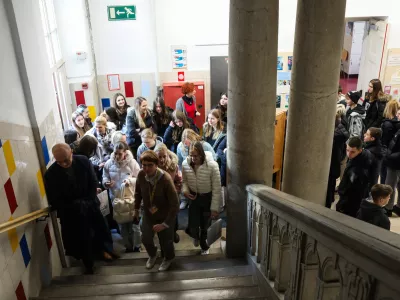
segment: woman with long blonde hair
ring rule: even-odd
[[[141,143],[141,139],[140,134],[143,130],[147,128],[152,128],[153,132],[157,132],[156,126],[154,121],[152,112],[148,109],[148,105],[147,100],[143,97],[137,97],[135,101],[134,107],[128,108],[126,123],[126,129],[127,141],[135,158],[136,158],[137,150]]]
[[[384,119],[381,126],[382,132],[382,136],[381,140],[383,148],[387,149],[396,132],[400,129],[400,121],[397,117],[397,112],[399,109],[399,102],[396,100],[390,100],[387,104],[383,113]],[[387,167],[384,159],[381,168],[381,184],[385,184],[387,172]]]
[[[216,109],[212,109],[209,113],[207,122],[203,125],[203,140],[207,142],[213,147],[214,151],[216,151],[217,150],[220,143],[226,135],[226,129],[223,122],[221,118],[221,114],[220,110]]]

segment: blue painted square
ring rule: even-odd
[[[103,98],[101,99],[102,101],[103,110],[111,106],[110,102],[110,98]]]
[[[41,142],[42,149],[44,157],[45,162],[46,166],[48,164],[50,160],[49,153],[47,145],[46,137],[43,137],[42,141]]]
[[[20,247],[24,261],[25,265],[26,268],[28,266],[31,259],[31,257],[28,246],[25,234],[24,234],[20,241]]]
[[[0,148],[2,148],[2,142],[0,138]]]

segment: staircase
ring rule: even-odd
[[[176,251],[176,259],[170,270],[162,273],[157,271],[162,258],[158,259],[156,266],[152,270],[148,270],[144,267],[148,257],[146,253],[138,253],[124,254],[122,258],[111,263],[100,262],[96,263],[95,275],[82,275],[83,271],[79,264],[75,263],[72,267],[63,270],[61,276],[53,279],[51,286],[43,289],[39,297],[33,299],[40,300],[44,299],[109,300],[153,300],[202,299],[206,300],[217,299],[267,299],[258,284],[258,280],[253,266],[249,265],[245,260],[227,259],[220,248],[210,249],[210,255],[200,256],[200,250],[184,250]]]

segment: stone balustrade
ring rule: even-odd
[[[263,185],[248,185],[247,189],[248,195],[248,233],[249,245],[248,249],[250,257],[257,267],[259,276],[265,281],[265,288],[272,299],[309,300],[347,299],[358,300],[400,300],[400,239],[399,235],[309,202],[281,192]]]

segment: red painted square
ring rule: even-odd
[[[22,283],[23,282],[19,282],[19,284],[15,292],[16,296],[18,300],[27,300],[24,289]]]
[[[178,72],[178,81],[185,81],[185,76],[184,72]]]
[[[75,91],[76,102],[77,106],[81,104],[86,104],[85,100],[84,91]]]
[[[133,82],[124,82],[125,90],[125,96],[128,97],[134,97],[134,93]]]
[[[11,178],[10,177],[4,185],[5,192],[7,197],[11,213],[12,214],[13,214],[18,206],[15,195],[13,187],[11,180]]]
[[[49,228],[49,227],[48,223],[45,227],[44,231],[45,235],[46,242],[49,252],[52,247],[52,240]]]

